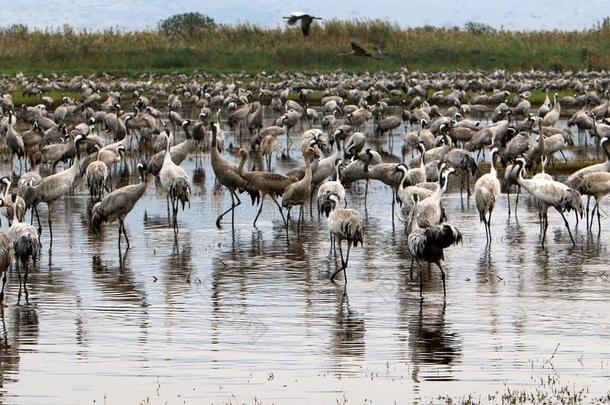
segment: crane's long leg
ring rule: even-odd
[[[167,207],[168,223],[169,225],[170,223],[170,209],[169,204],[170,206],[170,199],[169,192],[166,196]]]
[[[34,212],[36,213],[36,217],[38,222],[38,231],[39,239],[42,232],[42,228],[40,220],[39,215],[37,208],[37,205],[35,205],[34,208]]]
[[[367,200],[368,193],[368,189],[369,181],[367,177],[366,181],[365,190],[365,197],[364,201],[365,209],[365,214],[368,215]]]
[[[414,263],[414,259],[412,255],[411,259],[410,270],[410,279],[412,279],[412,274]]]
[[[126,232],[126,228],[123,220],[121,220],[121,227],[123,231],[127,245],[127,249],[125,250],[129,250],[130,246],[130,244],[128,236]]]
[[[564,223],[568,232],[573,245],[574,246],[575,246],[575,242],[570,229],[569,224],[563,213],[564,212],[559,211],[564,221]]]
[[[232,214],[232,228],[234,228],[235,222],[235,208],[241,204],[241,201],[233,189],[232,194],[232,202],[233,204],[231,212]]]
[[[594,204],[593,210],[592,208],[591,213],[590,220],[587,225],[587,230],[588,228],[589,232],[592,232],[592,227],[595,216],[596,211],[596,207]]]
[[[590,197],[588,194],[587,198],[586,215],[586,226],[588,230],[589,228],[589,209],[590,201]]]
[[[491,227],[491,221],[492,211],[494,210],[490,210],[489,213],[489,217],[487,221],[489,233],[489,242],[491,245],[492,240]]]
[[[28,260],[27,260],[23,263],[25,268],[24,281],[24,292],[26,300],[26,303],[29,303],[29,296],[27,286],[27,282],[29,266]]]
[[[314,187],[312,187],[310,193],[309,204],[310,218],[313,218],[313,203]]]
[[[420,301],[423,300],[423,269],[424,268],[420,267],[419,278],[419,287],[420,297]]]
[[[262,211],[265,197],[266,197],[266,194],[262,194],[262,196],[260,202],[260,206],[257,214],[254,220],[253,225],[255,228],[258,219]]]
[[[50,247],[51,247],[53,239],[52,224],[52,220],[51,216],[52,212],[52,204],[50,203],[48,203],[48,221],[50,237]]]
[[[300,226],[302,210],[303,205],[299,205],[299,210],[297,218],[297,233],[301,232],[300,231]]]
[[[464,198],[463,197],[464,180],[463,176],[460,175],[460,199]]]
[[[178,210],[179,206],[179,203],[177,199],[174,199],[174,211],[173,215],[174,225],[174,229],[176,233],[179,231],[179,227],[177,219]]]
[[[441,277],[443,284],[443,291],[445,298],[446,296],[446,289],[445,274],[443,269],[440,263],[436,263],[439,268],[441,272]]]
[[[596,197],[596,203],[594,209],[597,213],[598,225],[598,236],[601,232],[601,216],[599,206],[599,201]],[[590,222],[593,222],[593,218],[592,221]],[[592,226],[591,227],[592,229]]]
[[[18,303],[19,301],[21,296],[22,286],[21,272],[20,265],[20,260],[17,260],[15,264],[15,267],[17,271],[18,277],[19,288],[18,293]]]
[[[286,219],[284,216],[282,209],[275,196],[271,195],[271,197],[277,206],[281,215],[282,218],[284,222],[285,227],[287,228],[288,226]]]
[[[235,204],[233,191],[230,191],[232,203],[230,208],[229,208],[217,217],[216,224],[217,228],[221,228],[221,222],[224,215],[228,213],[228,212],[233,212],[234,208],[240,204]],[[232,221],[234,225],[234,214],[232,213]]]
[[[4,293],[5,285],[7,281],[7,272],[5,269],[2,279],[2,286],[0,292],[0,304],[2,304],[4,297]]]
[[[564,153],[560,148],[559,150],[561,154],[564,159],[564,160],[567,164],[568,161]]]
[[[341,262],[342,266],[331,275],[330,280],[333,281],[334,281],[335,276],[344,269],[345,265],[344,264],[343,254],[342,252],[341,241],[339,238],[338,244],[341,258]]]
[[[289,129],[287,126],[286,135],[286,154],[288,157],[289,153],[289,146],[290,140],[289,133]]]
[[[352,242],[349,239],[347,242],[347,252],[345,262],[343,266],[344,279],[344,283],[345,285],[347,284],[347,280],[346,269],[348,265],[350,251]]]
[[[517,188],[517,192],[515,204],[515,217],[517,217],[517,214],[518,204],[521,188],[519,185]]]
[[[508,216],[510,220],[511,213],[510,196],[510,187],[512,186],[507,186],[507,198],[508,212]]]
[[[121,248],[121,238],[123,222],[120,219],[119,223],[118,234],[118,246],[119,254],[120,256]]]
[[[547,227],[548,221],[547,214],[545,211],[543,214],[543,226],[542,233],[543,231],[542,238],[542,247],[544,247],[546,234]]]
[[[392,190],[392,200],[391,204],[392,216],[392,225],[393,229],[395,225],[395,212],[394,214],[395,208],[395,192],[396,191]]]

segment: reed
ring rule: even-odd
[[[367,71],[395,70],[403,67],[428,71],[443,71],[463,69],[491,69],[500,68],[513,70],[538,69],[550,70],[583,69],[610,70],[610,43],[607,39],[610,31],[606,26],[573,32],[557,31],[516,32],[512,31],[472,32],[458,28],[425,27],[404,29],[387,21],[375,20],[330,20],[314,26],[310,37],[304,38],[298,29],[264,28],[249,24],[224,26],[190,35],[167,36],[155,31],[124,32],[113,29],[101,31],[77,31],[68,26],[62,28],[30,31],[21,25],[0,30],[0,71],[4,73],[26,72],[33,73],[54,71],[91,73],[105,71],[136,74],[143,71],[160,72],[201,70],[213,73],[246,71],[250,73],[266,70],[314,70],[329,71],[337,69],[355,73]],[[348,51],[352,40],[374,53],[381,52],[379,60],[336,55]]]

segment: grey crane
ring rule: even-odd
[[[252,226],[256,226],[256,223],[262,211],[264,200],[267,195],[269,195],[275,203],[279,210],[285,226],[287,226],[287,223],[280,205],[277,201],[276,197],[282,195],[287,187],[298,180],[296,177],[290,176],[284,176],[279,174],[262,171],[254,171],[246,172],[244,169],[244,164],[248,157],[248,153],[246,149],[242,148],[238,151],[241,158],[244,163],[240,163],[240,175],[248,182],[249,186],[258,191],[260,195],[260,206]]]
[[[339,179],[339,168],[342,164],[342,159],[336,159],[334,167],[335,171],[335,180],[330,181],[326,181],[320,185],[318,189],[317,196],[318,212],[321,212],[321,207],[324,201],[326,196],[332,193],[336,194],[339,199],[339,203],[343,201],[347,208],[346,194],[345,189],[343,185]]]
[[[610,144],[608,136],[604,136],[600,142],[600,146],[604,151],[606,155],[606,159],[604,162],[591,165],[578,170],[568,177],[567,184],[574,189],[578,189],[582,181],[582,179],[586,174],[596,172],[610,172]],[[586,208],[587,222],[587,227],[589,222],[589,208],[590,196],[587,196],[587,204]]]
[[[26,299],[28,299],[27,282],[30,258],[34,264],[39,254],[40,244],[38,237],[38,233],[35,227],[27,223],[20,222],[16,215],[14,216],[8,232],[8,238],[12,246],[12,250],[17,261],[17,270],[20,284],[18,296],[21,297],[21,268],[25,268],[23,283]],[[12,204],[16,204],[17,194],[11,194]],[[0,204],[5,203],[1,199]]]
[[[364,221],[360,213],[354,209],[342,208],[338,208],[341,199],[334,192],[326,195],[326,202],[321,203],[321,208],[328,218],[328,225],[331,241],[330,249],[332,252],[333,245],[338,244],[341,258],[341,268],[337,269],[331,276],[329,280],[334,281],[335,276],[342,271],[344,275],[344,283],[347,284],[346,270],[349,262],[349,256],[352,246],[357,247],[359,243],[362,247],[364,236]],[[347,251],[345,259],[343,255],[341,242],[345,240],[347,244]]]
[[[38,225],[38,234],[42,233],[42,228],[37,207],[39,203],[43,202],[47,204],[48,210],[48,221],[50,237],[51,241],[50,245],[52,245],[53,236],[52,227],[52,207],[54,202],[71,190],[77,177],[80,177],[80,144],[85,138],[81,135],[75,136],[76,157],[72,165],[68,168],[62,171],[44,178],[40,183],[27,187],[23,196],[27,207],[32,207],[37,217]]]
[[[87,185],[89,189],[91,197],[100,199],[103,197],[104,187],[107,187],[108,176],[109,172],[108,167],[104,161],[100,160],[100,155],[101,149],[99,145],[96,145],[97,150],[96,155],[96,160],[89,164],[86,169],[86,177]]]
[[[96,233],[100,231],[102,224],[119,221],[119,233],[118,244],[119,252],[121,249],[121,235],[123,232],[127,245],[127,251],[130,247],[129,239],[126,232],[124,221],[135,205],[144,194],[147,187],[147,172],[145,163],[139,162],[137,167],[140,177],[140,182],[136,184],[124,186],[115,190],[107,195],[100,201],[95,204],[92,210],[91,221],[91,229]]]
[[[216,220],[216,226],[220,229],[222,218],[229,212],[231,212],[232,220],[232,227],[234,227],[234,209],[242,203],[235,191],[242,193],[247,191],[250,196],[253,204],[260,196],[259,192],[250,186],[248,182],[241,176],[246,159],[242,159],[239,166],[222,157],[216,146],[217,138],[217,123],[211,123],[212,135],[211,164],[216,177],[220,183],[226,187],[230,193],[232,202],[231,207],[219,215]]]
[[[548,228],[548,210],[549,206],[553,207],[559,212],[563,219],[573,245],[576,246],[566,217],[565,219],[564,211],[576,210],[582,217],[581,195],[575,190],[570,188],[562,183],[553,180],[539,179],[524,179],[523,174],[525,163],[525,158],[517,158],[518,172],[517,182],[524,188],[539,202],[541,209],[542,246],[544,247],[546,232]]]
[[[16,200],[14,205],[10,194],[11,182],[9,177],[5,176],[0,179],[0,183],[4,184],[5,189],[3,198],[4,204],[0,209],[0,214],[4,216],[8,221],[10,226],[13,216],[16,215],[19,220],[23,221],[24,215],[25,217],[26,206],[25,202],[21,196],[17,196]]]
[[[285,189],[282,198],[282,207],[287,209],[287,219],[290,220],[290,212],[293,206],[299,206],[299,215],[297,223],[299,227],[303,218],[303,205],[312,198],[312,165],[311,167],[312,159],[319,158],[319,154],[313,148],[309,148],[304,152],[305,166],[305,173],[304,177],[296,182],[289,184]]]
[[[316,17],[302,12],[296,11],[298,12],[292,12],[290,16],[286,17],[283,17],[283,19],[286,19],[288,25],[293,26],[299,24],[302,32],[304,36],[309,36],[310,31],[310,27],[313,21],[323,19],[320,17]]]
[[[603,198],[610,193],[610,172],[592,172],[584,175],[578,189],[581,194],[595,197],[595,204],[591,216],[591,224],[589,224],[589,229],[592,229],[593,219],[596,211],[597,212],[598,234],[601,233],[601,217],[599,205],[600,205]]]
[[[12,245],[8,236],[4,234],[4,232],[0,231],[0,274],[2,277],[2,286],[0,292],[0,305],[4,304],[3,303],[5,286],[7,281],[7,273],[11,266],[13,261],[13,252]]]
[[[167,193],[168,207],[171,201],[172,208],[173,228],[176,233],[178,230],[177,216],[179,205],[180,202],[183,210],[187,201],[190,205],[191,186],[189,177],[185,170],[173,162],[170,150],[170,145],[172,144],[174,135],[170,132],[168,144],[166,149],[162,167],[159,172],[159,176],[162,186]]]
[[[409,252],[414,260],[421,261],[427,261],[429,268],[431,263],[435,264],[440,268],[443,287],[443,293],[446,297],[446,290],[445,273],[440,262],[445,259],[443,250],[462,241],[462,236],[459,230],[455,227],[449,224],[439,224],[424,228],[417,226],[417,221],[414,221],[411,233],[407,236],[407,245]],[[420,271],[420,298],[423,299],[423,278]],[[416,206],[415,210],[419,209]]]
[[[479,213],[480,219],[485,225],[486,239],[488,244],[492,242],[491,229],[491,217],[496,201],[500,198],[501,188],[500,182],[497,176],[497,172],[495,168],[495,161],[498,154],[498,148],[494,147],[491,152],[491,163],[490,172],[483,175],[476,181],[474,188],[475,201],[476,207]]]

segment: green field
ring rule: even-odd
[[[123,32],[112,30],[101,32],[78,32],[68,27],[61,30],[29,31],[22,26],[0,30],[0,72],[11,74],[21,71],[25,73],[47,73],[53,71],[69,73],[88,73],[103,72],[136,75],[142,72],[190,72],[197,70],[211,73],[277,71],[295,70],[304,71],[332,71],[338,69],[348,72],[395,70],[403,67],[428,71],[438,71],[503,68],[513,70],[535,69],[552,70],[581,69],[610,69],[610,29],[606,26],[575,32],[550,31],[544,32],[516,32],[508,31],[474,32],[458,28],[442,29],[431,27],[404,29],[385,21],[344,21],[332,20],[314,26],[310,37],[303,37],[298,29],[265,29],[251,25],[223,26],[189,35],[165,36],[153,30],[141,32]],[[379,57],[379,60],[336,55],[343,52],[349,52],[351,39]]]

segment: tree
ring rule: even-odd
[[[197,12],[190,12],[188,13],[178,14],[158,22],[158,30],[163,34],[172,36],[172,35],[182,34],[192,35],[200,32],[213,30],[216,26],[215,21],[210,17]]]
[[[493,27],[489,25],[482,23],[470,21],[471,22],[467,22],[464,26],[465,31],[472,34],[478,35],[487,34],[491,34],[496,33],[496,29]]]

